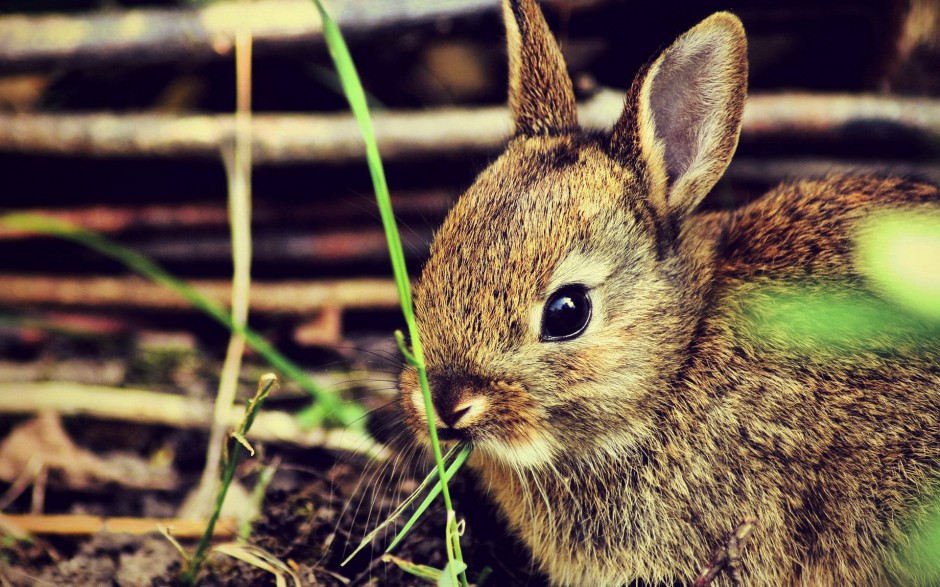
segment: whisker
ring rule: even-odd
[[[385,361],[402,368],[406,367],[407,364],[402,357],[388,353],[375,350],[367,349],[350,345],[335,345],[334,348],[352,350],[373,356],[375,358]]]
[[[378,406],[370,409],[366,411],[360,417],[356,418],[349,423],[350,426],[366,418],[383,409],[387,408],[393,404],[397,403],[398,399],[397,397],[388,402]]]

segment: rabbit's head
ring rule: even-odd
[[[563,455],[599,454],[597,450],[634,445],[654,428],[657,412],[669,403],[666,379],[679,365],[697,318],[689,291],[704,287],[687,279],[696,257],[683,242],[691,238],[685,221],[723,173],[737,145],[746,88],[746,42],[740,20],[728,13],[714,14],[681,37],[638,75],[628,94],[624,112],[610,134],[586,133],[579,129],[572,85],[560,52],[534,0],[512,0],[504,3],[510,59],[510,101],[515,133],[504,154],[483,172],[457,203],[438,232],[414,294],[416,315],[426,359],[435,418],[443,438],[471,440],[484,454],[516,467],[540,467]],[[427,437],[425,410],[415,371],[407,369],[401,377],[401,401],[408,423],[419,437]]]

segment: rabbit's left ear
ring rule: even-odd
[[[513,118],[515,134],[524,136],[555,135],[576,131],[578,126],[573,86],[561,53],[535,0],[503,0],[504,18],[506,26],[509,62],[509,100]]]
[[[641,170],[645,169],[652,203],[666,214],[680,217],[692,211],[712,188],[725,170],[737,146],[745,100],[747,80],[747,46],[743,26],[737,17],[729,13],[715,13],[681,36],[636,78],[627,99],[626,107],[612,134],[610,149],[613,156],[623,161],[639,160]]]

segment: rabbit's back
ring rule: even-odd
[[[839,178],[782,186],[736,213],[702,216],[701,229],[713,238],[713,282],[706,311],[690,346],[688,365],[676,382],[687,391],[672,421],[691,454],[708,452],[700,456],[715,472],[728,469],[728,481],[741,501],[751,501],[763,528],[751,549],[768,553],[767,559],[756,553],[751,569],[760,576],[760,564],[780,567],[781,575],[806,584],[877,584],[885,581],[878,558],[885,554],[889,574],[898,571],[890,546],[902,542],[907,523],[922,510],[916,505],[932,491],[940,464],[940,353],[936,340],[937,328],[884,299],[857,259],[858,240],[865,238],[863,226],[879,215],[910,211],[940,214],[940,198],[935,187],[901,179]],[[749,507],[740,501],[718,516],[731,516]],[[858,323],[839,312],[861,312]]]

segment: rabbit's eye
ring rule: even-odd
[[[592,311],[590,299],[586,288],[580,284],[563,286],[549,298],[544,307],[541,330],[541,341],[556,341],[572,339],[580,335],[586,328],[591,318]]]

